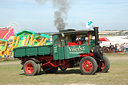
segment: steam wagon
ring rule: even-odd
[[[64,71],[68,68],[78,67],[79,66],[82,73],[83,74],[88,75],[92,75],[99,71],[102,72],[106,72],[109,70],[110,66],[110,64],[108,58],[103,55],[100,45],[98,31],[98,27],[94,27],[93,30],[79,30],[77,31],[73,29],[63,30],[59,31],[59,33],[53,34],[52,37],[52,44],[50,45],[39,46],[27,47],[19,47],[14,49],[14,56],[15,58],[19,58],[21,60],[21,64],[23,65],[22,69],[24,70],[25,75],[30,76],[36,75],[40,74],[42,68],[45,73],[56,73],[59,67],[62,71]]]

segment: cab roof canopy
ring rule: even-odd
[[[81,35],[89,33],[93,35],[94,35],[94,30],[80,30],[74,31],[76,30],[72,31],[61,31],[58,33],[54,34],[54,35],[58,35],[62,34],[67,35]]]

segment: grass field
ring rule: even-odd
[[[46,74],[42,72],[42,74],[37,76],[25,76],[23,70],[19,70],[21,69],[20,61],[12,61],[0,62],[0,85],[128,85],[128,54],[104,54],[109,58],[111,65],[110,69],[108,73],[97,73],[94,75],[81,75],[79,68],[66,69],[68,70],[64,72],[63,72],[59,70],[56,74]]]

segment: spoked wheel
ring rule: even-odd
[[[25,62],[24,65],[24,71],[27,76],[32,76],[36,74],[37,72],[37,65],[34,61],[30,60],[29,60]]]
[[[58,71],[58,67],[44,67],[43,69],[45,73],[56,73]]]
[[[87,56],[89,57],[85,57],[81,59],[80,64],[80,69],[83,74],[87,75],[91,75],[95,74],[95,73],[97,69],[97,63],[95,59],[91,57]]]
[[[101,72],[105,73],[108,72],[109,68],[110,68],[110,64],[109,59],[105,56],[103,56],[103,61],[101,61]]]
[[[61,71],[66,71],[67,68],[60,67]]]

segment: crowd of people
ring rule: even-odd
[[[128,43],[116,44],[114,44],[114,45],[110,43],[110,45],[108,46],[103,46],[102,49],[104,53],[111,53],[124,52],[128,52]]]

